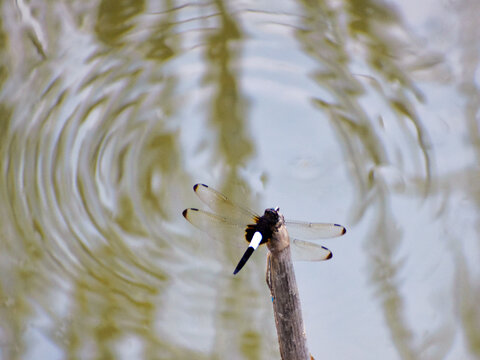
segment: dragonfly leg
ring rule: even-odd
[[[271,254],[272,253],[268,252],[267,257],[266,277],[266,282],[270,290],[272,297],[272,301],[273,301],[272,282],[271,275]]]

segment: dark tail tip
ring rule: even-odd
[[[248,260],[253,253],[255,249],[253,247],[249,246],[240,260],[233,273],[235,275],[241,270]]]

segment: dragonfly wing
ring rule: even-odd
[[[203,202],[215,213],[223,215],[225,220],[228,220],[229,222],[243,225],[254,223],[258,220],[259,216],[254,212],[235,203],[219,192],[208,186],[203,184],[196,184],[193,188],[195,192],[202,202]]]
[[[346,233],[346,229],[341,225],[336,224],[332,223],[315,223],[296,221],[286,221],[286,226],[290,236],[297,238],[301,238],[309,240],[314,240],[316,239],[338,237]]]
[[[298,261],[320,261],[329,259],[333,256],[330,250],[320,245],[310,242],[297,239],[293,239],[291,242],[292,259]]]
[[[190,208],[183,211],[183,215],[192,225],[205,232],[211,237],[216,240],[223,242],[232,240],[232,242],[237,245],[244,245],[240,240],[245,240],[245,233],[246,225],[240,225],[236,223],[229,222],[227,218],[201,210],[193,208]]]

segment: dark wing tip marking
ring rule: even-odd
[[[344,235],[346,232],[346,228],[343,226],[338,224],[334,224],[335,226],[343,228],[343,230],[341,234],[339,235]]]
[[[329,255],[324,259],[326,260],[331,259],[333,256],[332,252],[327,248],[323,246],[321,246],[322,248],[329,252]]]
[[[190,209],[185,209],[182,213],[182,214],[186,219],[188,216],[188,212],[191,211],[199,211],[199,209],[195,208],[188,208]]]
[[[193,186],[193,190],[196,192],[199,186],[202,186],[206,188],[209,188],[209,186],[202,183],[198,183]]]

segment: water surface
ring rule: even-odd
[[[3,3],[0,20],[1,65],[0,70],[0,359],[133,359],[279,359],[271,302],[264,278],[265,250],[259,251],[237,277],[230,274],[244,250],[228,241],[215,242],[188,224],[180,214],[184,208],[201,206],[190,187],[199,181],[208,184],[261,213],[265,207],[279,206],[287,218],[340,223],[348,228],[347,236],[323,242],[335,253],[332,260],[322,263],[297,263],[296,268],[310,352],[318,359],[474,359],[480,357],[479,225],[479,33],[476,16],[480,10],[476,1],[446,2],[318,1],[293,1],[260,5],[256,2],[96,1]]]

